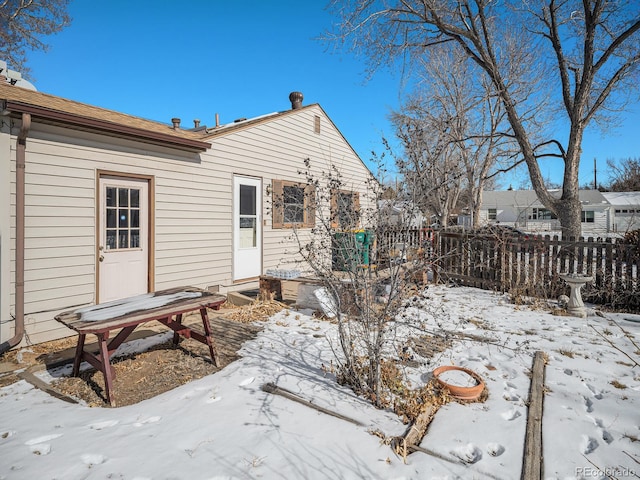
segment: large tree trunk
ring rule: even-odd
[[[562,198],[557,209],[557,215],[561,225],[562,237],[565,241],[572,238],[578,239],[581,235],[581,203],[577,195],[576,195],[569,198],[565,197]]]
[[[584,126],[580,119],[582,114],[581,109],[577,108],[572,117],[579,120],[572,120],[570,134],[567,151],[564,160],[565,164],[563,182],[562,195],[560,199],[554,202],[555,211],[560,221],[562,230],[562,238],[566,240],[573,238],[578,239],[581,235],[581,203],[579,197],[579,178],[578,178],[580,159],[580,147],[584,131]]]

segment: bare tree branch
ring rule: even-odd
[[[581,205],[578,197],[581,145],[585,130],[591,121],[599,123],[613,111],[625,105],[638,91],[640,67],[640,15],[634,2],[597,0],[544,0],[540,2],[465,0],[355,0],[346,7],[340,1],[341,12],[348,11],[348,18],[368,19],[355,32],[343,21],[341,35],[370,57],[375,65],[402,59],[409,74],[416,74],[436,61],[441,48],[459,49],[484,72],[484,79],[490,83],[504,110],[513,137],[527,166],[531,183],[540,201],[559,217],[564,237],[579,237],[581,232]],[[559,199],[548,192],[538,161],[542,157],[560,157],[556,152],[540,152],[540,146],[559,145],[556,129],[564,127],[555,120],[567,120],[566,139],[559,150],[564,161],[562,193]],[[371,12],[383,10],[393,13],[372,17]]]
[[[48,46],[41,38],[57,33],[70,24],[71,18],[68,13],[69,0],[44,0],[40,1],[28,0],[5,0],[0,3],[0,58],[4,58],[12,68],[21,71],[23,75],[28,74],[29,70],[26,65],[28,52],[39,50],[47,51]]]

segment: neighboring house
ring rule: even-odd
[[[292,228],[304,236],[316,222],[316,208],[331,209],[309,200],[313,190],[300,173],[307,158],[315,175],[338,168],[345,186],[343,190],[331,192],[333,208],[358,208],[365,199],[370,172],[318,103],[302,107],[302,94],[290,94],[291,109],[215,127],[181,128],[179,119],[172,119],[172,126],[9,85],[0,80],[0,343],[15,340],[15,323],[23,318],[29,342],[36,343],[68,335],[72,332],[53,320],[56,314],[66,309],[182,285],[217,286],[224,292],[257,287],[257,278],[268,269],[288,267],[297,249],[291,238]],[[271,197],[282,200],[272,208]]]
[[[604,192],[603,195],[611,206],[614,213],[612,224],[612,230],[623,234],[632,230],[640,229],[640,192]]]
[[[378,211],[380,215],[380,220],[386,225],[395,227],[412,228],[423,228],[429,226],[427,220],[424,216],[412,202],[405,201],[387,200],[378,200]]]
[[[535,192],[531,190],[507,190],[505,191],[487,191],[483,192],[482,204],[479,212],[481,225],[493,223],[498,223],[515,227],[529,232],[555,232],[560,231],[560,223],[556,216],[539,201]],[[602,193],[596,190],[580,190],[579,195],[582,206],[582,232],[584,236],[596,234],[604,234],[612,231],[614,210]],[[553,195],[560,195],[561,191],[553,191]]]

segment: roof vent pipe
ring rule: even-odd
[[[217,112],[215,115],[215,126],[216,128],[220,126],[220,120],[219,115]]]
[[[177,129],[180,128],[180,124],[181,120],[180,118],[175,117],[171,119],[171,121],[173,125],[173,129]]]
[[[298,109],[302,107],[303,95],[301,92],[291,92],[289,96],[289,99],[291,103],[291,106],[292,110]]]

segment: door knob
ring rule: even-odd
[[[103,262],[104,258],[104,256],[102,255],[99,256],[99,261],[102,262]]]

